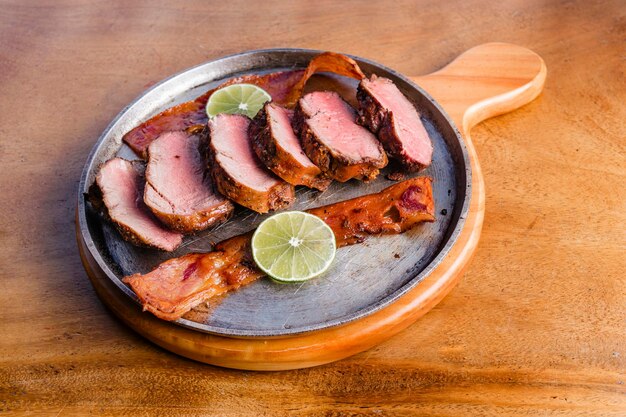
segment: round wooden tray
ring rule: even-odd
[[[149,314],[144,313],[113,284],[99,268],[89,253],[77,228],[77,236],[82,262],[100,298],[115,314],[133,329],[155,343],[177,354],[206,363],[232,368],[255,370],[280,370],[310,367],[338,360],[365,350],[385,340],[405,328],[431,309],[455,286],[472,257],[479,239],[483,221],[485,200],[484,183],[478,159],[469,134],[471,127],[490,117],[516,109],[534,99],[542,90],[546,75],[546,68],[542,59],[530,50],[510,44],[490,43],[470,49],[441,70],[425,76],[413,77],[414,81],[432,95],[446,111],[459,128],[464,138],[469,153],[472,170],[472,195],[469,212],[463,230],[447,256],[427,278],[392,304],[368,316],[341,326],[291,336],[268,338],[238,338],[212,335],[191,330],[160,320]]]

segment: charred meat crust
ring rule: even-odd
[[[186,234],[193,233],[215,227],[227,221],[232,217],[234,210],[234,205],[229,200],[224,203],[209,210],[201,210],[189,215],[167,213],[151,208],[152,213],[165,225],[170,229]],[[159,193],[151,184],[147,183],[146,190],[150,187],[154,192]]]
[[[115,225],[117,230],[122,235],[123,239],[131,243],[136,246],[164,250],[164,249],[152,244],[145,240],[144,240],[127,226],[114,220],[107,215],[108,219]]]
[[[403,144],[398,135],[395,124],[395,119],[392,112],[383,107],[377,98],[366,89],[361,81],[358,86],[356,95],[359,105],[357,122],[363,126],[367,127],[370,131],[377,135],[386,152],[400,163],[404,170],[411,172],[417,172],[427,166],[405,157],[405,150]]]
[[[306,114],[299,102],[296,107],[294,115],[293,126],[295,131],[300,138],[302,146],[306,154],[311,160],[317,166],[327,175],[338,181],[343,182],[353,178],[360,179],[366,181],[373,180],[379,173],[379,171],[387,165],[388,161],[382,145],[379,145],[382,158],[378,159],[370,158],[366,158],[356,161],[334,151],[323,143],[315,134],[308,124],[307,119],[313,116]]]
[[[294,114],[292,122],[292,126],[297,136],[300,137],[304,128],[306,127],[306,120],[314,115],[310,114],[307,114],[301,104],[299,100],[294,110]]]
[[[356,96],[359,104],[357,122],[370,130],[373,134],[378,134],[380,128],[387,117],[388,112],[380,103],[377,99],[362,87],[361,83],[359,83]]]
[[[266,110],[267,103],[252,121],[249,127],[249,137],[254,151],[257,156],[265,165],[269,169],[284,180],[293,185],[302,185],[322,191],[326,190],[332,181],[332,179],[325,177],[319,168],[315,167],[304,167],[299,164],[290,153],[281,147],[276,141],[272,131],[268,113]]]
[[[216,151],[209,141],[207,148],[207,152],[209,168],[213,181],[218,191],[227,198],[229,198],[243,206],[260,213],[266,213],[271,210],[275,210],[287,207],[295,200],[295,193],[292,185],[282,181],[278,183],[267,191],[257,191],[240,184],[225,170],[221,166],[216,160]]]
[[[415,161],[402,157],[405,153],[404,147],[396,132],[395,119],[392,112],[388,111],[385,116],[378,132],[378,138],[388,153],[396,158],[400,163],[404,169],[410,172],[416,172],[426,167],[425,166]]]
[[[275,142],[269,137],[271,133],[267,119],[267,115],[266,106],[264,106],[251,121],[248,130],[248,134],[254,151],[257,156],[269,169],[273,170],[277,165],[277,161],[275,156],[276,152]]]

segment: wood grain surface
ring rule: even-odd
[[[183,4],[134,2],[1,2],[0,7],[0,245],[4,249],[0,255],[0,411],[8,415],[293,415],[297,416],[340,415],[571,415],[618,416],[626,414],[626,187],[626,73],[626,9],[621,1],[594,2],[538,1],[484,2],[471,0],[448,2],[315,2],[267,2],[263,7],[247,2],[187,2]],[[371,58],[407,74],[428,74],[468,48],[492,40],[524,45],[542,55],[550,71],[543,95],[521,110],[487,121],[472,131],[486,182],[486,212],[482,237],[475,258],[462,282],[436,308],[406,330],[373,349],[340,362],[306,370],[271,373],[230,371],[185,360],[150,344],[117,321],[99,302],[81,265],[73,233],[75,192],[84,160],[99,133],[121,108],[150,84],[174,72],[218,56],[247,49],[288,46],[335,50]]]

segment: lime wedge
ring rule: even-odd
[[[207,115],[211,118],[218,114],[224,113],[229,114],[241,114],[253,118],[263,106],[265,102],[270,101],[271,97],[266,91],[259,87],[251,84],[234,84],[220,89],[214,92],[210,97],[207,103],[206,109]]]
[[[334,233],[326,223],[316,216],[301,211],[293,211],[276,214],[265,220],[259,225],[252,238],[252,251],[254,259],[259,268],[273,279],[281,283],[289,283],[306,281],[323,273],[329,268],[335,256],[336,246]]]

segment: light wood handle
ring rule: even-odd
[[[411,77],[415,82],[423,88],[446,110],[463,134],[467,135],[473,126],[488,118],[514,110],[533,100],[543,89],[547,72],[545,64],[541,57],[529,49],[506,43],[489,43],[477,46],[467,51],[443,68],[433,73],[423,76]]]
[[[538,54],[524,47],[506,43],[487,43],[469,49],[443,68],[431,74],[411,78],[431,95],[444,109],[452,119],[461,132],[468,150],[472,172],[472,196],[469,213],[465,228],[474,230],[467,245],[473,253],[481,233],[485,207],[485,190],[484,179],[477,154],[471,138],[470,131],[472,127],[484,120],[519,108],[535,99],[541,92],[545,84],[547,69],[543,60]],[[462,260],[468,254],[458,254]],[[452,252],[447,256],[454,256]]]

